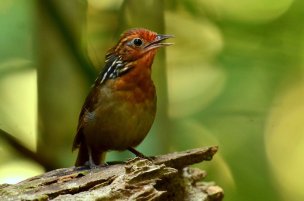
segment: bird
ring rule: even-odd
[[[150,30],[142,28],[133,28],[123,32],[117,44],[107,51],[105,58],[105,64],[92,86],[90,91],[84,102],[79,116],[77,130],[73,143],[72,150],[79,149],[76,161],[74,166],[87,166],[94,168],[105,164],[105,156],[108,151],[117,150],[119,151],[128,150],[137,156],[143,158],[147,157],[134,148],[142,142],[151,128],[155,118],[157,99],[155,86],[151,77],[151,67],[158,48],[174,44],[165,42],[165,40],[175,36],[167,34],[159,34]]]

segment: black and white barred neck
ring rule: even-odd
[[[131,63],[123,61],[121,56],[117,56],[113,54],[106,56],[105,65],[103,69],[95,81],[96,84],[101,84],[107,80],[108,79],[114,79],[121,76],[129,71],[132,67]]]

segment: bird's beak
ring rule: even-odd
[[[169,38],[173,38],[174,37],[173,35],[159,34],[158,34],[153,42],[150,43],[145,46],[144,49],[147,51],[151,51],[149,50],[155,49],[160,47],[173,45],[173,43],[169,43],[163,42],[165,40]]]

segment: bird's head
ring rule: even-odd
[[[139,59],[148,53],[152,53],[151,56],[155,54],[156,50],[161,47],[170,45],[173,43],[167,43],[163,41],[167,39],[173,37],[172,35],[158,34],[152,31],[146,29],[140,28],[136,28],[138,29],[131,29],[126,31],[122,34],[120,39],[116,46],[109,50],[108,55],[115,54],[116,56],[120,56],[124,61],[133,61]]]
[[[171,45],[173,43],[167,43],[163,41],[174,36],[170,35],[158,34],[149,30],[141,28],[127,30],[127,31],[122,34],[120,39],[116,45],[108,51],[106,55],[105,66],[101,72],[99,78],[95,81],[100,84],[109,79],[114,79],[121,76],[126,74],[129,72],[133,72],[133,76],[136,77],[137,73],[141,73],[145,70],[150,76],[150,69],[153,62],[154,56],[158,48],[165,46]]]

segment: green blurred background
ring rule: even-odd
[[[153,78],[157,86],[158,96],[158,112],[156,121],[149,135],[138,149],[147,155],[153,155],[211,145],[217,145],[221,148],[213,161],[196,165],[208,171],[207,180],[213,180],[224,189],[226,201],[304,201],[304,164],[303,160],[304,148],[304,54],[304,0],[257,0],[253,1],[231,0],[124,0],[1,0],[0,5],[0,129],[0,183],[14,183],[54,168],[73,166],[76,154],[70,151],[77,124],[78,114],[91,85],[103,63],[106,50],[114,45],[122,31],[131,27],[145,27],[160,33],[173,34],[177,37],[171,40],[175,45],[160,51],[153,66]],[[133,156],[129,153],[111,152],[106,160],[122,160]]]

